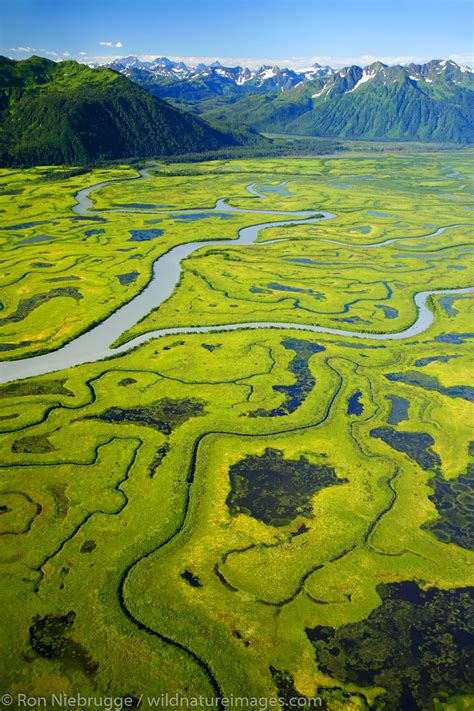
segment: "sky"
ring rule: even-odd
[[[433,59],[452,59],[461,64],[473,65],[473,0],[0,0],[0,53],[18,60],[36,53],[56,60],[73,59],[87,63],[111,61],[115,58],[136,55],[143,59],[165,56],[191,64],[218,60],[229,65],[259,66],[264,63],[301,68],[317,62],[338,67],[353,63],[365,65],[379,59],[390,64]]]

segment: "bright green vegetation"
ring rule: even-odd
[[[473,298],[464,293],[448,301],[433,296],[434,324],[419,336],[397,341],[359,339],[275,328],[175,335],[154,339],[118,357],[0,386],[2,457],[0,472],[0,558],[4,577],[0,605],[10,612],[1,639],[2,688],[10,692],[129,696],[168,694],[322,698],[335,711],[379,709],[468,710],[474,698],[468,605],[472,603],[472,469],[474,405],[468,388],[472,357]],[[98,181],[137,175],[130,167],[121,166],[53,180],[59,169],[4,170],[2,212],[3,240],[5,358],[24,356],[63,344],[128,300],[148,283],[152,262],[174,244],[236,237],[238,228],[282,217],[239,213],[187,221],[161,210],[104,212],[118,203],[198,207],[200,215],[223,196],[233,205],[258,209],[324,209],[338,215],[327,222],[264,230],[256,246],[207,246],[184,260],[181,281],[172,296],[124,337],[166,326],[265,320],[311,323],[352,330],[399,331],[415,319],[412,295],[419,290],[468,286],[472,280],[468,225],[471,213],[467,153],[343,158],[230,161],[154,168],[154,178],[118,182],[92,194],[94,210],[85,220],[73,220],[73,193]],[[26,311],[19,304],[68,285],[83,296],[56,295]],[[287,196],[271,191],[263,201],[244,190],[252,182],[263,192],[286,180]],[[154,240],[130,241],[130,231],[163,230]],[[359,246],[399,237],[408,240],[373,249]],[[447,225],[460,225],[432,239],[415,239]],[[135,281],[123,285],[116,275],[139,272]],[[44,233],[53,241],[17,243]],[[356,393],[359,406],[348,415],[348,403]],[[344,248],[322,239],[342,240]]]
[[[2,98],[0,112],[0,162],[4,165],[23,165],[69,163],[85,163],[97,160],[139,156],[167,155],[189,151],[202,151],[246,143],[250,140],[249,131],[243,129],[237,134],[211,126],[207,123],[171,106],[117,73],[105,67],[95,69],[70,61],[56,63],[42,57],[34,56],[26,60],[16,61],[0,56],[0,94]]]
[[[262,161],[260,179],[256,173],[258,161],[243,161],[202,164],[199,176],[176,176],[170,184],[187,191],[190,206],[197,207],[204,187],[211,186],[205,206],[213,204],[221,178],[230,195],[235,176],[254,183],[265,193],[265,183],[289,180],[284,187],[289,196],[268,192],[264,202],[257,198],[231,199],[236,206],[292,210],[321,209],[337,213],[337,218],[318,223],[266,230],[259,235],[259,246],[206,248],[197,251],[183,262],[184,269],[179,287],[168,301],[125,334],[122,341],[141,333],[163,327],[254,321],[298,322],[322,326],[379,332],[398,331],[408,326],[417,316],[412,296],[417,291],[431,288],[436,274],[436,288],[464,287],[471,284],[469,232],[471,199],[469,178],[470,160],[462,154],[451,153],[446,162],[437,155],[409,156],[388,156],[384,159],[365,157],[311,160],[303,159]],[[152,185],[144,181],[138,185],[139,202],[151,202]],[[437,227],[459,225],[432,239],[422,240],[416,238],[435,232]],[[374,244],[388,239],[404,239],[381,248],[367,249],[356,245]],[[119,202],[132,202],[125,191],[133,191],[133,183],[122,183]],[[110,200],[113,188],[109,186],[102,192]],[[283,238],[281,242],[266,246],[267,241]],[[461,176],[446,177],[457,169]],[[220,170],[223,174],[218,182],[214,175]],[[344,244],[333,244],[326,240],[335,240]],[[163,195],[157,202],[165,201],[163,182]],[[172,172],[175,165],[163,170]]]
[[[121,204],[167,204],[171,207],[185,207],[188,188],[190,207],[212,207],[222,191],[241,196],[248,195],[241,177],[233,172],[219,186],[214,175],[205,176],[191,190],[189,178],[176,177],[163,179],[136,181],[137,172],[125,165],[106,169],[96,169],[61,180],[61,168],[35,168],[20,171],[0,170],[0,242],[2,249],[2,287],[0,321],[2,340],[0,348],[6,358],[17,358],[56,348],[89,328],[140,292],[150,279],[153,262],[175,245],[200,239],[211,240],[236,237],[239,228],[261,221],[260,216],[244,214],[226,215],[224,219],[207,216],[197,222],[190,222],[178,215],[174,216],[127,212],[123,207],[113,212],[99,212],[95,215],[76,215],[70,210],[75,203],[73,196],[79,189],[98,182],[120,179],[114,186],[117,193],[109,202],[111,209]],[[106,207],[99,190],[95,204],[100,209]],[[141,189],[149,183],[159,182],[158,190]],[[111,186],[102,191],[107,195],[113,190]],[[268,216],[268,221],[279,220],[278,216]],[[136,186],[136,195],[130,186]]]

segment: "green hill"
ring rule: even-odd
[[[135,156],[150,157],[213,150],[228,146],[242,145],[260,138],[248,131],[236,133],[229,129],[221,129],[174,107],[149,93],[117,72],[104,67],[93,69],[73,61],[53,62],[44,58],[34,56],[26,60],[15,61],[0,56],[0,160],[3,165],[31,165],[36,164],[81,163]]]

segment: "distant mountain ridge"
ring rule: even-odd
[[[54,62],[42,57],[33,56],[26,60],[16,61],[0,56],[0,160],[3,165],[30,165],[37,164],[80,163],[131,157],[147,157],[213,150],[247,143],[253,137],[247,129],[235,132],[214,126],[159,99],[125,77],[107,67],[91,68],[73,61]]]
[[[265,87],[276,87],[285,90],[291,88],[304,81],[332,74],[336,71],[328,66],[322,66],[316,63],[306,69],[300,70],[288,68],[281,68],[275,65],[263,65],[256,70],[238,65],[233,67],[222,65],[218,60],[208,65],[201,63],[195,66],[189,66],[182,62],[175,62],[165,57],[159,57],[151,61],[142,61],[134,55],[110,62],[107,66],[122,73],[130,78],[134,78],[136,72],[146,73],[157,80],[161,79],[188,82],[212,78],[218,81],[234,83],[238,88],[247,85],[252,88]]]
[[[205,118],[241,122],[259,131],[325,136],[339,136],[348,138],[437,141],[460,143],[474,143],[473,111],[474,107],[474,71],[449,60],[432,60],[427,63],[389,66],[379,61],[365,67],[353,65],[338,70],[317,64],[302,71],[265,65],[257,69],[225,67],[218,63],[193,67],[164,58],[158,58],[151,62],[142,62],[134,56],[112,62],[111,68],[122,73],[155,95],[164,98]]]
[[[153,94],[200,114],[250,94],[282,93],[296,87],[309,80],[331,75],[335,71],[330,67],[316,64],[301,71],[269,65],[264,65],[257,69],[239,66],[225,67],[217,61],[209,65],[201,64],[191,67],[181,62],[174,62],[165,57],[158,58],[149,62],[144,62],[132,56],[117,60],[107,66],[123,74]]]

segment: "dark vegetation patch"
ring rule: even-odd
[[[122,387],[126,387],[137,382],[136,379],[129,377],[127,378],[125,378],[120,381],[119,381],[118,385]]]
[[[48,282],[56,282],[71,281],[75,281],[80,280],[80,277],[72,275],[70,276],[56,277],[47,279]]]
[[[96,547],[97,543],[93,540],[87,540],[82,544],[81,549],[80,549],[82,553],[89,553],[93,551]]]
[[[434,391],[452,398],[460,398],[470,402],[474,402],[474,387],[466,385],[447,386],[447,387],[441,385],[436,377],[426,374],[428,373],[413,371],[407,371],[403,373],[389,373],[384,376],[389,380],[395,382],[400,382],[430,391]]]
[[[180,399],[165,398],[149,405],[133,408],[110,407],[102,413],[84,419],[97,419],[111,423],[122,423],[153,427],[164,434],[169,434],[177,427],[192,417],[204,415],[204,402],[196,398]]]
[[[242,258],[237,254],[229,250],[208,248],[205,255],[199,256],[194,257],[194,259],[205,258],[209,256],[217,256],[225,261],[234,262],[241,262]],[[230,275],[222,273],[225,277]],[[266,291],[265,293],[271,293]]]
[[[57,287],[46,293],[38,294],[20,300],[16,311],[5,317],[0,319],[0,326],[9,323],[18,322],[24,319],[34,310],[43,304],[57,297],[65,297],[72,298],[76,301],[80,301],[83,297],[79,290],[75,287]]]
[[[405,454],[419,465],[423,470],[429,470],[441,466],[441,461],[437,453],[430,448],[434,443],[433,437],[427,433],[409,432],[401,432],[389,427],[380,427],[370,431],[371,437],[380,439],[395,450]]]
[[[282,700],[281,706],[284,708],[288,707],[303,708],[316,708],[312,700],[307,699],[307,703],[304,703],[304,698],[296,689],[293,675],[286,671],[280,670],[270,665],[270,672],[277,691],[277,698]],[[322,704],[317,706],[317,708],[326,708]]]
[[[52,263],[44,262],[34,262],[30,265],[33,267],[38,268],[48,268],[54,265]]]
[[[164,349],[162,350],[166,351],[170,350],[175,347],[179,346],[184,345],[184,341],[178,341],[162,348]],[[155,353],[157,353],[156,351]]]
[[[202,587],[202,584],[198,576],[195,576],[192,572],[187,569],[186,569],[180,574],[183,579],[193,587],[197,588]]]
[[[26,381],[22,381],[15,383],[11,383],[0,386],[0,398],[13,397],[56,394],[65,395],[70,397],[75,395],[73,392],[64,386],[66,379],[57,379],[58,380]]]
[[[309,360],[314,354],[326,350],[323,346],[302,339],[290,338],[281,343],[287,350],[293,350],[296,354],[289,364],[287,369],[296,377],[296,382],[291,385],[277,385],[273,386],[273,390],[285,394],[285,401],[279,406],[269,411],[260,408],[247,414],[250,417],[265,417],[282,416],[293,413],[305,400],[314,387],[316,380],[309,367]]]
[[[0,352],[5,352],[18,349],[24,347],[31,345],[32,341],[30,340],[26,340],[28,341],[24,341],[17,343],[0,343]]]
[[[129,230],[129,232],[132,236],[130,237],[128,241],[136,242],[149,241],[161,236],[164,234],[164,230],[158,229],[148,229],[144,230]]]
[[[221,349],[222,345],[220,344],[214,344],[216,345],[202,343],[201,346],[205,349],[211,352],[212,352],[216,350]]]
[[[361,622],[343,625],[337,629],[320,626],[305,630],[316,651],[316,657],[321,671],[345,683],[354,683],[360,686],[375,686],[384,688],[386,693],[380,706],[385,711],[397,711],[401,709],[434,709],[433,699],[471,693],[474,686],[474,641],[472,619],[472,609],[474,601],[474,588],[462,588],[451,590],[432,588],[425,592],[414,581],[378,585],[377,590],[383,603]]]
[[[151,479],[155,474],[157,469],[161,464],[170,450],[170,446],[167,442],[157,448],[154,455],[152,460],[148,466],[148,473]]]
[[[13,453],[36,453],[40,454],[57,450],[46,435],[32,435],[20,439],[13,442],[11,449]]]
[[[53,170],[55,171],[48,170],[43,173],[38,177],[37,181],[42,183],[47,182],[52,182],[65,180],[74,177],[89,173],[90,169],[86,167],[81,167],[79,168],[73,168],[65,170]]]
[[[49,489],[54,499],[55,503],[55,518],[60,519],[64,519],[68,512],[69,511],[70,501],[67,495],[67,483],[57,483],[51,485]]]
[[[362,393],[361,391],[357,391],[349,398],[348,402],[347,415],[353,415],[360,416],[362,413],[364,408],[363,404],[360,400]]]
[[[395,425],[399,424],[399,423],[408,419],[409,401],[405,398],[394,395],[385,395],[386,399],[390,401],[391,405],[391,408],[389,416],[387,420],[388,424]]]
[[[244,638],[240,632],[238,630],[234,629],[232,632],[233,636],[237,639],[242,642],[245,647],[248,647],[250,643],[247,639],[244,639]]]
[[[37,615],[29,629],[30,644],[34,652],[40,657],[58,661],[66,672],[80,671],[88,677],[94,677],[98,669],[98,665],[92,658],[84,646],[70,638],[76,617],[75,612],[71,611],[64,615],[47,615],[43,617]]]
[[[447,480],[439,473],[429,481],[434,490],[433,494],[428,497],[435,504],[438,514],[438,518],[423,525],[424,529],[431,531],[440,541],[447,543],[454,543],[463,548],[470,550],[474,550],[474,464],[470,463],[467,468],[466,474]]]
[[[0,196],[12,196],[22,194],[25,190],[21,188],[19,189],[0,190]]]
[[[138,276],[139,276],[139,272],[135,271],[119,275],[115,275],[119,281],[121,285],[127,285],[135,282]]]
[[[334,468],[325,463],[312,464],[303,455],[296,459],[283,459],[283,451],[267,448],[261,456],[250,455],[230,467],[229,472],[231,490],[226,501],[232,515],[245,513],[269,525],[284,526],[290,523],[299,515],[312,518],[312,497],[323,488],[344,483],[348,480],[336,477]]]

